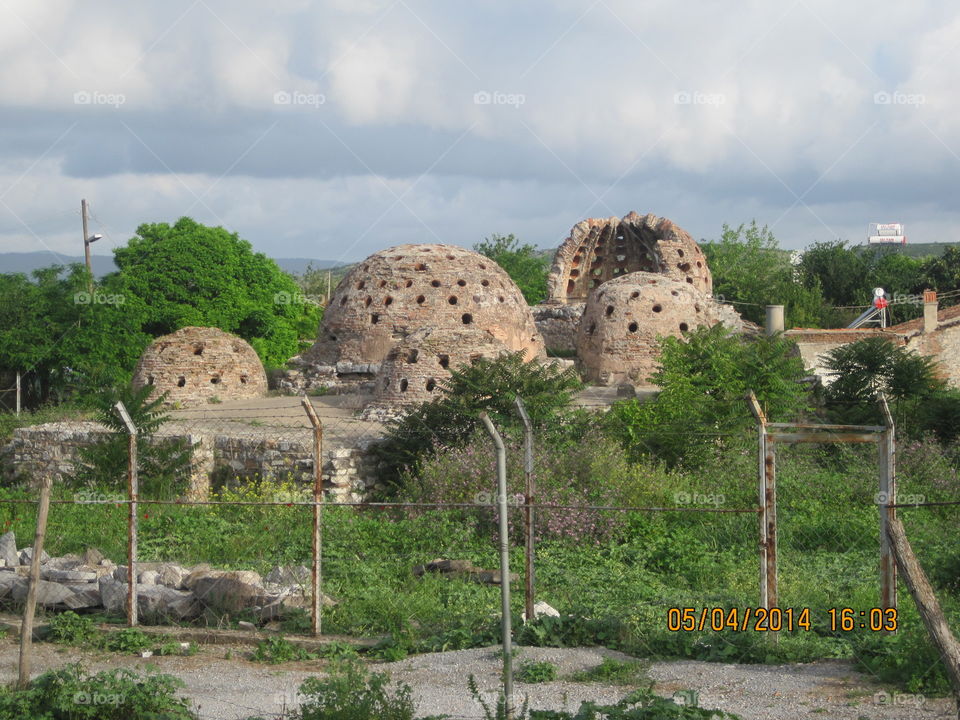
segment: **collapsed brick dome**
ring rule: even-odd
[[[186,327],[168,335],[158,338],[145,349],[134,371],[133,386],[138,389],[147,386],[153,386],[156,394],[168,392],[167,402],[186,405],[209,401],[213,396],[225,400],[266,396],[268,387],[266,375],[258,355],[245,340],[216,328],[198,327]]]
[[[536,328],[531,311],[513,280],[493,261],[479,254],[456,246],[436,244],[398,245],[373,254],[350,271],[338,285],[325,311],[318,341],[308,353],[308,360],[317,364],[354,363],[380,363],[405,336],[425,328],[475,328],[485,331],[511,351],[525,350],[528,360],[545,355],[543,342]]]
[[[628,382],[638,385],[651,385],[649,378],[656,371],[659,352],[657,336],[680,336],[685,332],[701,326],[722,323],[733,331],[743,332],[743,321],[731,306],[722,305],[689,283],[675,280],[659,274],[637,272],[608,281],[590,294],[580,324],[577,337],[577,352],[587,379],[605,386]]]
[[[583,303],[592,291],[608,280],[635,272],[657,273],[687,284],[708,295],[712,293],[712,277],[701,249],[689,234],[669,220],[652,214],[642,216],[633,211],[623,218],[588,219],[576,224],[556,252],[548,281],[548,303]]]
[[[450,377],[452,370],[480,358],[494,359],[507,352],[507,348],[489,332],[478,328],[465,327],[460,328],[423,329],[409,335],[388,353],[380,368],[375,385],[373,405],[378,406],[390,406],[414,404],[433,400],[438,395],[440,383]]]

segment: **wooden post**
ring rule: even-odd
[[[533,428],[521,397],[516,397],[515,402],[525,429],[524,457],[525,465],[525,503],[524,508],[525,530],[525,610],[527,622],[532,622],[535,618],[535,580],[534,563],[535,543],[534,520],[535,483],[534,474],[533,441]]]
[[[323,437],[323,425],[308,398],[304,395],[302,399],[302,404],[314,429],[314,474],[313,497],[313,530],[312,553],[313,560],[312,575],[313,594],[312,609],[312,629],[314,636],[320,636],[322,628],[322,514],[323,500],[322,479],[323,457],[322,453]]]
[[[138,523],[137,516],[138,482],[137,429],[122,401],[118,401],[115,406],[128,431],[128,502],[129,506],[128,525],[128,590],[127,607],[128,623],[130,627],[138,626],[137,569],[137,553]]]
[[[889,525],[896,517],[896,508],[890,506],[896,504],[897,493],[896,484],[895,441],[895,425],[886,398],[881,395],[880,404],[884,416],[886,427],[879,441],[879,455],[880,477],[878,501],[880,528],[880,568],[881,608],[886,609],[897,607],[897,567],[892,548],[889,533]]]
[[[19,675],[18,684],[20,688],[27,688],[30,682],[33,623],[35,614],[37,589],[40,579],[40,568],[49,510],[52,481],[51,476],[45,476],[41,488],[34,545],[29,578],[29,585],[21,628],[19,662]]]
[[[888,523],[888,535],[898,568],[916,604],[928,633],[943,661],[954,695],[960,719],[960,644],[953,635],[947,623],[935,594],[908,541],[902,521],[894,516]]]

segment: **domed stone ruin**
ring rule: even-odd
[[[348,273],[337,287],[325,312],[318,341],[304,357],[306,364],[335,366],[339,369],[371,374],[406,337],[423,329],[477,329],[485,332],[509,351],[524,351],[531,360],[545,355],[543,341],[536,328],[531,311],[513,280],[493,261],[477,253],[454,246],[437,244],[398,245],[373,254]]]
[[[658,336],[677,336],[701,326],[712,326],[720,322],[735,332],[743,332],[743,320],[732,307],[718,303],[691,283],[664,275],[645,272],[635,272],[606,281],[590,294],[578,331],[576,349],[586,380],[603,385],[631,384],[651,386],[649,379],[656,369],[659,355]]]
[[[167,403],[188,405],[206,402],[215,397],[226,400],[264,397],[268,389],[267,377],[258,355],[246,341],[216,328],[186,327],[168,335],[158,338],[145,349],[134,371],[133,386],[138,389],[148,385],[155,388],[155,394],[168,392]]]
[[[450,377],[452,370],[480,358],[494,359],[509,351],[507,347],[487,331],[479,328],[465,327],[457,328],[422,329],[409,335],[390,351],[381,365],[375,386],[373,406],[382,408],[408,405],[430,401],[438,396],[440,383]]]
[[[635,272],[656,273],[689,285],[707,295],[712,294],[712,278],[702,251],[689,234],[669,220],[652,214],[642,215],[632,212],[623,218],[587,219],[576,224],[556,252],[548,281],[548,303],[585,303],[590,292],[609,280]]]

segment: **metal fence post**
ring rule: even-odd
[[[534,562],[535,545],[534,516],[535,489],[533,447],[533,428],[522,399],[518,396],[514,399],[525,429],[524,438],[525,501],[524,508],[525,532],[525,610],[527,622],[532,622],[535,618],[535,585]]]
[[[128,502],[129,506],[128,525],[128,588],[127,610],[129,627],[134,627],[138,625],[137,571],[136,567],[137,559],[137,540],[138,534],[137,511],[138,487],[137,428],[121,400],[114,405],[128,432]]]
[[[28,591],[21,626],[19,660],[19,672],[18,685],[21,689],[29,686],[31,669],[33,625],[36,605],[36,596],[40,578],[40,570],[50,502],[52,479],[48,474],[43,480],[39,503],[35,540],[32,552]]]
[[[322,479],[323,457],[322,453],[323,439],[323,429],[322,424],[314,408],[308,398],[304,395],[301,399],[303,407],[314,429],[314,470],[313,501],[312,580],[313,590],[312,613],[312,631],[315,636],[320,636],[322,625],[322,514],[323,500]]]
[[[896,507],[890,507],[897,503],[895,448],[895,425],[886,398],[881,394],[880,403],[886,427],[881,436],[879,445],[879,463],[880,475],[878,500],[880,528],[880,573],[881,605],[883,609],[897,608],[897,566],[889,531],[891,523],[896,519]]]
[[[512,641],[510,592],[509,550],[506,472],[506,456],[505,447],[501,437],[486,412],[482,412],[480,417],[496,447],[497,457],[500,553],[502,621],[503,678],[506,720],[512,720],[514,707],[513,698]]]
[[[21,375],[20,371],[16,371],[16,394],[15,407],[16,415],[19,416],[21,409]]]

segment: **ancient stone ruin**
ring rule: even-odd
[[[581,320],[577,337],[577,352],[586,380],[603,385],[630,383],[637,385],[651,385],[649,379],[656,369],[659,353],[658,336],[677,336],[701,326],[722,323],[733,331],[743,332],[743,321],[732,307],[718,303],[691,283],[674,279],[665,275],[646,272],[635,272],[605,282],[591,293]]]
[[[635,272],[657,273],[687,284],[708,295],[712,292],[712,278],[702,251],[690,235],[668,219],[649,214],[641,216],[633,211],[623,218],[587,219],[575,225],[556,253],[548,281],[548,303],[585,303],[590,292],[609,280]]]
[[[264,397],[268,388],[266,374],[258,355],[245,340],[215,328],[187,327],[157,339],[147,347],[141,356],[133,375],[133,387],[153,386],[157,394],[168,392],[167,402],[183,406],[207,402],[212,398],[229,399]]]
[[[536,329],[531,311],[513,280],[493,261],[477,253],[451,245],[419,244],[397,246],[375,253],[351,270],[336,289],[326,310],[317,343],[303,358],[307,364],[345,368],[359,368],[358,372],[375,373],[379,365],[407,336],[424,329],[479,329],[510,351],[525,351],[528,359],[544,356],[543,341]]]

